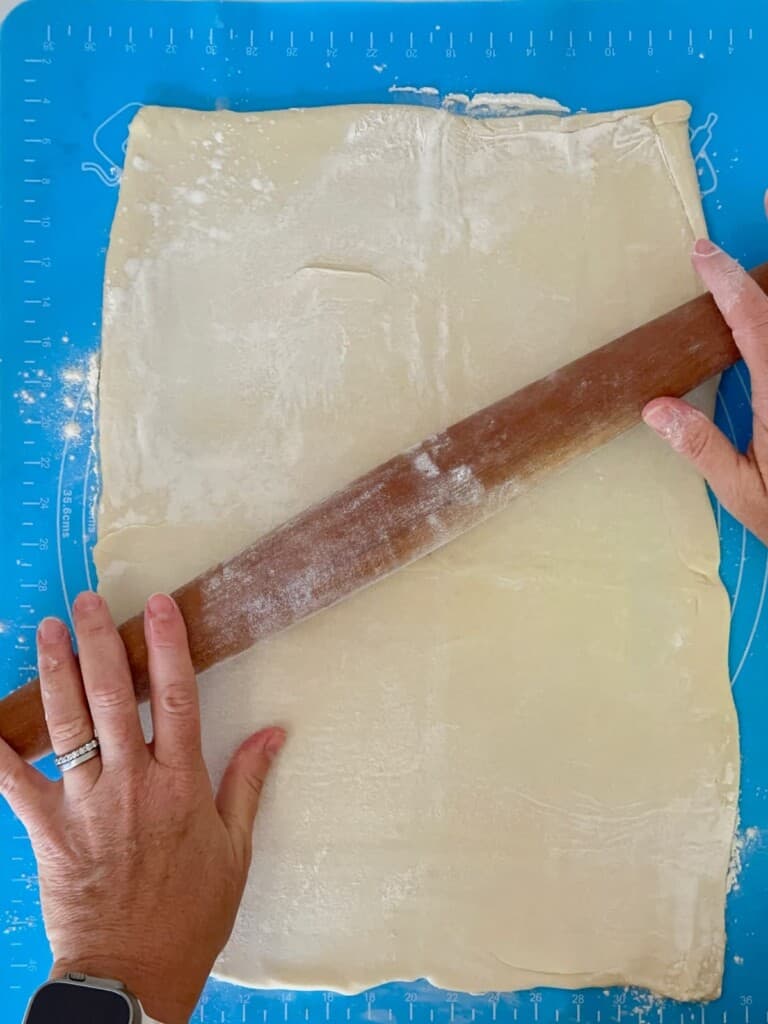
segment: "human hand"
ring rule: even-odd
[[[768,544],[768,297],[738,263],[708,240],[699,240],[694,248],[693,263],[701,278],[711,292],[750,371],[752,386],[753,438],[746,453],[742,455],[715,425],[700,411],[681,399],[659,398],[649,403],[643,411],[643,420],[700,471],[723,506],[759,538]]]
[[[74,971],[121,980],[151,1015],[166,1024],[181,1024],[189,1019],[215,959],[231,933],[250,863],[252,832],[262,786],[286,735],[280,728],[266,729],[249,738],[234,755],[215,799],[202,756],[197,689],[183,619],[173,600],[161,594],[150,598],[145,615],[154,739],[148,746],[144,740],[124,647],[104,602],[96,594],[81,594],[73,607],[80,662],[79,668],[64,624],[55,619],[44,619],[38,631],[38,655],[42,696],[54,751],[59,755],[78,748],[98,733],[102,755],[65,773],[62,781],[50,782],[0,741],[0,791],[27,827],[38,863],[42,909],[55,961],[52,978]]]

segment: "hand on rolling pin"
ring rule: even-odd
[[[278,728],[264,730],[249,738],[234,755],[215,798],[202,756],[197,686],[190,659],[185,624],[172,599],[160,594],[149,599],[144,619],[149,657],[154,741],[146,745],[123,646],[105,603],[94,594],[81,594],[73,611],[80,658],[79,669],[63,622],[46,618],[38,629],[39,671],[47,721],[56,755],[74,753],[59,782],[47,780],[0,741],[0,790],[29,831],[38,864],[43,917],[55,960],[52,978],[71,971],[122,981],[151,1016],[167,1024],[181,1024],[189,1019],[215,959],[229,937],[244,887],[251,858],[252,831],[262,785],[286,735]],[[88,750],[95,734],[100,746]]]
[[[714,424],[701,412],[680,399],[660,398],[649,403],[643,411],[643,420],[700,471],[723,506],[764,542],[768,544],[768,297],[737,262],[708,240],[699,240],[694,247],[693,260],[695,268],[711,293],[729,327],[751,374],[753,414],[753,438],[746,453],[740,453]]]

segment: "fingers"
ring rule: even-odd
[[[95,730],[86,699],[79,667],[73,652],[69,632],[63,622],[54,618],[46,618],[41,623],[37,631],[38,663],[41,691],[47,724],[54,752],[59,755],[75,750],[93,738]],[[101,772],[100,759],[94,759],[64,775],[67,789],[89,788]]]
[[[94,734],[94,727],[86,700],[79,668],[72,649],[69,633],[63,622],[54,618],[46,618],[40,624],[37,635],[39,675],[47,725],[55,754],[64,754],[90,740]]]
[[[124,646],[105,603],[97,594],[86,592],[78,597],[74,606],[75,631],[77,636],[81,671],[92,719],[101,744],[101,755],[104,766],[125,766],[126,762],[148,757]]]
[[[274,727],[260,731],[244,742],[234,755],[221,782],[217,799],[217,809],[230,834],[236,851],[241,858],[242,865],[247,868],[250,862],[253,827],[258,809],[261,793],[272,763],[285,742],[286,736],[284,730]]]
[[[649,403],[643,411],[643,420],[651,427],[676,451],[689,460],[705,478],[720,502],[733,515],[759,536],[764,534],[768,512],[764,485],[759,471],[753,460],[739,453],[717,427],[701,412],[682,400],[671,398],[660,398]]]
[[[149,661],[151,704],[154,732],[154,755],[159,762],[174,767],[196,768],[202,764],[199,705],[196,679],[191,660],[185,623],[175,602],[164,594],[155,594],[148,600],[145,617],[145,629]]]
[[[46,811],[56,793],[56,784],[47,779],[24,761],[4,742],[0,740],[0,795],[7,801],[18,818],[22,821],[29,831],[33,830],[38,821],[45,821]]]
[[[751,372],[753,385],[753,403],[756,413],[764,423],[768,423],[768,297],[740,264],[708,240],[703,239],[696,242],[693,257],[694,265],[702,280],[711,292],[724,318],[733,332],[735,341]]]
[[[760,328],[762,343],[768,336],[768,297],[754,280],[740,264],[708,239],[701,239],[696,242],[693,253],[693,262],[698,274],[712,294],[724,318],[733,331],[744,333],[747,350],[755,348],[754,328]],[[759,345],[755,352],[765,365],[768,360]]]

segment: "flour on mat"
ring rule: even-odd
[[[762,832],[758,827],[752,826],[745,829],[737,828],[733,841],[731,857],[729,866],[727,887],[729,892],[740,890],[740,875],[750,854],[762,844]]]

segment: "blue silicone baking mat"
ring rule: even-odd
[[[0,296],[0,510],[0,654],[6,691],[34,674],[34,624],[46,613],[68,614],[73,594],[95,582],[90,559],[98,478],[90,447],[93,414],[88,379],[90,360],[98,350],[103,264],[130,119],[142,103],[250,109],[349,102],[401,101],[414,96],[391,88],[433,86],[441,92],[520,91],[555,97],[574,109],[598,110],[684,97],[694,104],[692,142],[712,236],[749,264],[768,256],[761,197],[768,180],[768,118],[764,115],[768,36],[768,9],[763,0],[730,4],[708,0],[594,0],[432,4],[307,4],[31,0],[9,16],[0,38]],[[741,871],[728,903],[728,952],[724,996],[708,1006],[683,1006],[621,991],[498,993],[473,996],[435,990],[424,983],[389,985],[350,999],[327,993],[254,992],[211,981],[194,1021],[285,1023],[365,1021],[451,1024],[455,1021],[602,1024],[630,1019],[659,1024],[768,1024],[768,860],[766,847],[768,762],[763,731],[768,715],[767,551],[717,506],[722,545],[722,574],[732,600],[731,674],[741,720],[744,765],[740,831]],[[50,959],[41,921],[34,861],[23,830],[5,807],[0,810],[0,1000],[3,1022],[20,1020],[29,993],[45,976]],[[749,380],[739,365],[723,381],[716,410],[721,427],[742,446],[749,435]]]

